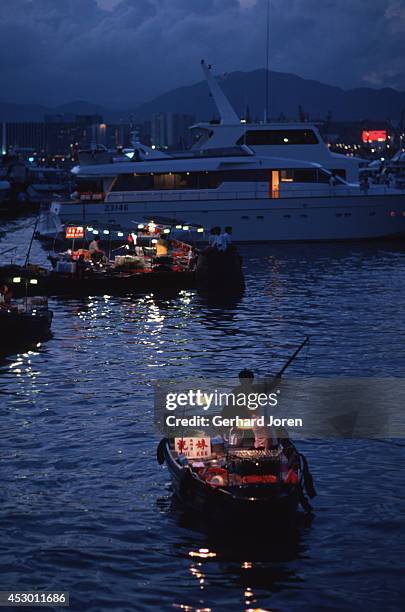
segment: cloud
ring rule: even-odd
[[[0,51],[2,59],[2,100],[55,104],[75,99],[84,99],[120,108],[127,108],[174,87],[200,80],[199,62],[203,57],[212,62],[218,71],[251,70],[265,65],[267,0],[2,0],[0,4]],[[405,76],[403,68],[403,35],[405,31],[405,10],[402,0],[374,0],[370,3],[358,0],[270,0],[270,65],[273,70],[284,71],[346,87],[366,85],[389,86],[405,89]]]

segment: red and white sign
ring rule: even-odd
[[[210,437],[185,437],[181,438],[175,438],[175,449],[179,454],[183,454],[185,457],[194,459],[199,458],[209,458],[211,455],[211,441]]]
[[[387,138],[387,134],[386,130],[372,130],[368,131],[363,131],[362,134],[362,139],[364,143],[382,142],[386,142]]]
[[[84,227],[80,226],[72,226],[66,228],[66,232],[65,235],[66,239],[80,239],[84,238]]]

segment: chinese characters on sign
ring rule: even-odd
[[[188,458],[209,458],[211,455],[211,441],[210,437],[204,437],[200,438],[192,437],[184,437],[182,438],[175,438],[175,449],[178,453],[183,455]]]

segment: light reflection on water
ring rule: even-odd
[[[277,371],[300,339],[309,332],[312,338],[307,357],[298,359],[292,367],[293,374],[402,376],[404,371],[405,249],[401,243],[371,245],[289,245],[243,246],[247,280],[246,295],[227,304],[216,305],[188,290],[170,296],[94,297],[78,300],[50,300],[54,311],[53,338],[35,349],[4,360],[0,365],[0,402],[3,431],[0,454],[4,490],[1,511],[2,527],[1,588],[69,589],[73,610],[163,610],[180,609],[244,610],[399,609],[401,543],[399,537],[404,502],[403,447],[368,441],[312,441],[300,445],[309,458],[319,493],[313,525],[304,525],[286,546],[265,545],[242,537],[246,526],[229,541],[206,533],[172,504],[167,472],[155,463],[156,437],[153,430],[153,383],[157,378],[187,376],[230,377],[246,366],[261,374]],[[25,221],[10,225],[6,243],[20,242],[29,232]],[[43,250],[34,242],[33,259],[45,261]]]

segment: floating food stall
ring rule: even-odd
[[[158,463],[167,465],[175,494],[185,509],[200,513],[206,519],[222,527],[238,526],[249,528],[266,524],[270,528],[270,521],[290,523],[294,520],[299,504],[308,512],[311,508],[305,495],[305,491],[311,498],[315,495],[306,460],[289,439],[284,440],[277,448],[268,450],[233,448],[225,443],[205,437],[188,438],[162,439],[157,450]]]
[[[137,224],[136,230],[120,237],[123,243],[114,250],[110,243],[107,248],[101,248],[98,238],[101,231],[90,227],[92,238],[90,244],[86,238],[86,229],[82,226],[70,226],[66,228],[66,239],[71,241],[71,247],[61,253],[52,253],[48,256],[53,269],[29,265],[25,266],[4,266],[0,271],[0,277],[12,287],[14,296],[51,295],[58,296],[120,294],[136,292],[193,288],[196,286],[195,262],[195,249],[189,244],[171,236],[172,228],[151,222],[147,224]]]

